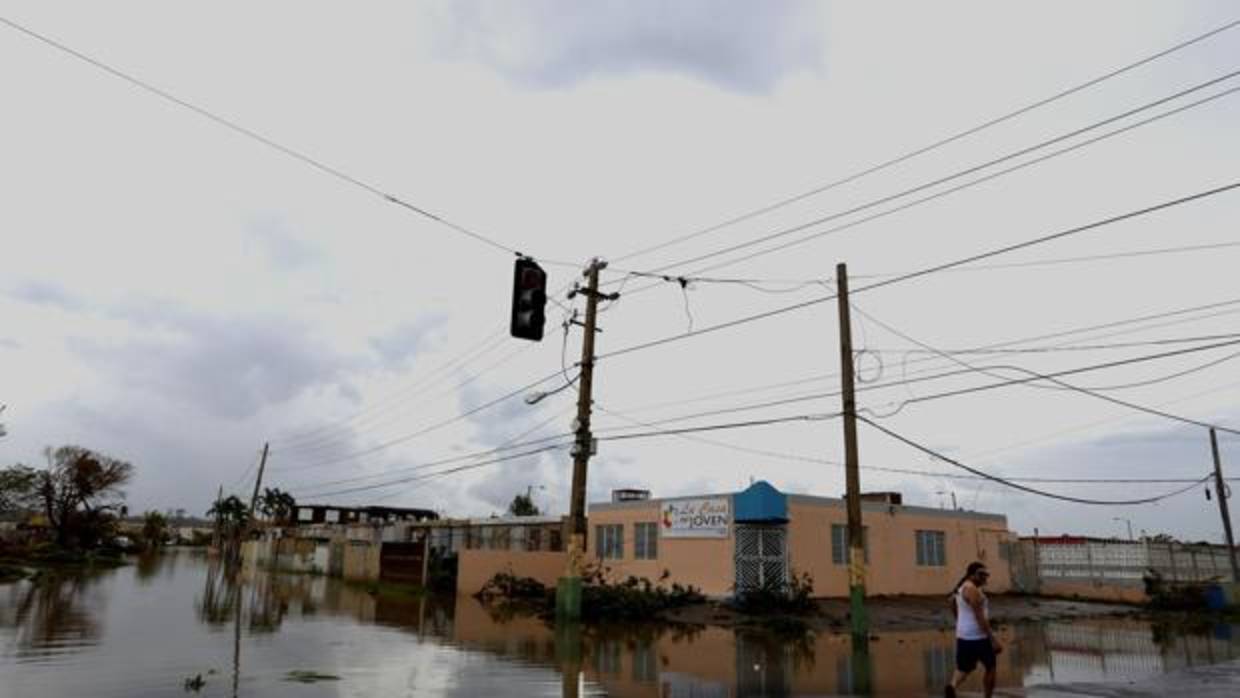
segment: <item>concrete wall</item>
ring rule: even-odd
[[[500,550],[475,550],[461,549],[458,554],[458,570],[457,593],[471,595],[479,591],[496,573],[507,572],[517,576],[534,578],[546,586],[554,588],[565,569],[567,557],[564,552],[522,552],[516,553]]]
[[[380,545],[361,541],[347,541],[341,549],[343,553],[342,577],[347,580],[374,581],[378,580],[380,576]]]
[[[1095,600],[1132,602],[1137,603],[1149,601],[1144,589],[1143,577],[1152,570],[1156,570],[1166,584],[1211,582],[1226,580],[1231,576],[1227,547],[1146,541],[1128,541],[1062,537],[1047,537],[1038,540],[1022,539],[1018,545],[1023,589],[1052,596],[1075,596]]]
[[[665,570],[669,573],[668,583],[675,582],[696,587],[709,596],[721,597],[731,595],[735,580],[734,555],[734,526],[726,538],[658,538],[657,558],[653,560],[636,560],[635,555],[635,523],[658,523],[660,519],[660,502],[652,501],[628,503],[592,510],[589,514],[589,536],[588,553],[590,561],[602,564],[608,571],[609,578],[621,580],[631,575],[657,581]],[[598,559],[596,526],[620,524],[624,526],[622,559]]]
[[[911,594],[918,595],[947,594],[960,577],[969,563],[979,561],[985,563],[992,573],[989,589],[996,593],[1011,589],[1010,569],[1000,550],[1001,544],[1011,538],[1004,518],[960,512],[864,503],[862,517],[868,541],[867,592],[873,595]],[[832,562],[831,525],[846,525],[847,515],[841,500],[828,503],[790,495],[789,502],[789,549],[791,571],[798,573],[807,572],[813,577],[815,596],[846,596],[848,592],[848,566]],[[946,565],[942,566],[919,566],[916,557],[916,533],[919,529],[944,532]]]

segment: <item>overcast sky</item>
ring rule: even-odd
[[[1237,69],[1239,27],[905,163],[649,254],[629,255],[833,181],[1066,89],[1236,19],[1231,2],[959,3],[684,2],[165,3],[0,2],[0,15],[512,249],[544,259],[556,290],[573,282],[591,255],[615,260],[603,279],[624,295],[601,316],[600,353],[824,296],[824,281],[845,261],[854,277],[918,269],[1231,183],[1240,175],[1240,96],[1230,95],[946,196],[753,259],[701,271],[776,242],[685,264],[687,260],[850,209],[1111,117]],[[266,481],[308,500],[424,506],[452,515],[489,515],[530,486],[540,507],[565,512],[571,459],[558,451],[386,488],[328,496],[328,492],[475,462],[409,469],[569,429],[575,393],[568,389],[531,407],[518,398],[454,419],[559,369],[575,370],[581,331],[562,346],[561,309],[550,305],[547,338],[537,345],[505,338],[513,257],[170,103],[0,24],[0,190],[0,403],[8,404],[0,462],[41,464],[43,446],[77,443],[135,463],[130,507],[206,510],[218,487],[247,494],[259,448],[273,444]],[[1240,246],[1206,250],[937,274],[856,295],[855,333],[863,381],[889,382],[963,367],[926,357],[878,322],[934,347],[960,350],[1233,300]],[[861,393],[858,402],[888,428],[973,466],[1006,476],[1197,478],[1212,468],[1206,431],[1075,392],[1023,385],[904,405],[911,398],[995,381],[974,373]],[[595,386],[599,433],[631,427],[614,413],[649,422],[837,389],[839,364],[835,301],[599,361]],[[843,458],[838,419],[679,437],[602,442],[589,474],[592,499],[625,485],[669,495],[738,490],[759,477],[786,491],[839,496],[843,481]],[[1125,526],[1194,539],[1221,539],[1218,512],[1201,487],[1157,505],[1117,508],[1059,503],[972,481],[864,470],[864,489],[903,491],[907,503],[1005,512],[1014,530],[1119,535]],[[1240,380],[1232,346],[1070,376],[1070,383],[1195,419],[1240,428]],[[1227,193],[987,261],[1006,264],[1236,242],[1240,193]],[[1237,304],[1020,345],[1136,343],[1237,332]],[[1058,371],[1202,344],[1142,346],[961,358],[971,364]],[[862,465],[942,472],[952,468],[861,425]],[[837,396],[668,423],[677,427],[839,410]],[[1044,484],[1049,491],[1103,499],[1152,497],[1176,486]],[[624,282],[627,272],[666,268],[674,274],[769,281],[758,284]],[[1239,85],[1230,79],[1109,126],[1120,127]],[[778,239],[794,240],[904,204],[909,196]],[[1240,478],[1240,439],[1222,439],[1223,462]],[[999,166],[920,192],[924,195],[997,171]],[[1008,167],[1051,152],[1049,147],[1003,163]],[[1058,143],[1063,148],[1108,131],[1104,128]]]

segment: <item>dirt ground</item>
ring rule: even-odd
[[[998,625],[1019,622],[1085,617],[1139,615],[1142,611],[1137,606],[1025,596],[991,595],[990,600],[991,620]],[[919,630],[945,630],[955,627],[946,597],[904,596],[868,598],[867,605],[872,631]],[[679,609],[666,614],[666,619],[675,622],[730,627],[752,624],[759,619],[741,614],[717,603],[709,603]],[[817,616],[799,616],[813,631],[848,632],[848,599],[819,599]]]

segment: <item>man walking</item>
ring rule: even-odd
[[[983,687],[986,698],[993,696],[996,679],[996,656],[1003,650],[989,623],[988,600],[982,589],[987,583],[990,574],[982,562],[972,562],[952,594],[952,610],[956,620],[956,669],[950,682],[945,688],[946,698],[955,698],[957,689],[980,662],[984,668]]]

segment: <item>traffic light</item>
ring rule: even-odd
[[[544,333],[547,277],[545,272],[533,259],[519,258],[515,264],[510,333],[513,337],[535,341],[541,341]]]

